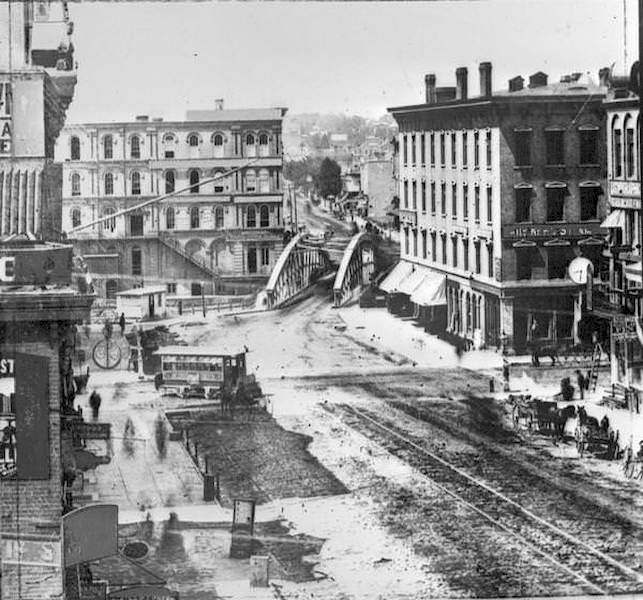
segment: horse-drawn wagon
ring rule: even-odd
[[[578,422],[574,434],[577,449],[581,458],[588,451],[602,453],[610,460],[614,458],[618,450],[618,440],[613,431],[610,431],[609,422],[606,416],[600,423],[595,417],[588,416],[583,406],[578,408]]]
[[[552,436],[555,442],[564,437],[564,432],[567,421],[575,415],[575,407],[571,405],[562,408],[558,408],[557,402],[540,400],[529,395],[510,395],[509,400],[512,405],[512,420],[515,428],[521,428],[533,433],[537,432],[543,434]]]

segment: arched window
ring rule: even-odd
[[[255,138],[254,134],[250,134],[252,133],[246,135],[246,146],[254,146],[255,144]]]
[[[175,191],[175,174],[173,170],[169,170],[165,172],[165,194],[171,193]]]
[[[259,137],[259,143],[261,146],[265,146],[268,145],[268,135],[264,133],[261,133]]]
[[[625,118],[623,126],[623,129],[625,137],[625,173],[627,178],[633,178],[635,175],[635,131],[634,122],[631,116],[628,114]]]
[[[259,136],[259,152],[260,156],[268,156],[270,152],[269,151],[269,136],[265,133],[261,133]]]
[[[199,207],[192,207],[190,210],[190,227],[193,229],[198,229],[200,226],[200,214]]]
[[[81,225],[81,213],[80,209],[76,208],[74,208],[71,213],[72,228],[73,227],[77,227]]]
[[[77,173],[73,173],[71,177],[71,194],[74,196],[79,196],[81,193],[80,179],[80,175]]]
[[[225,175],[224,171],[217,171],[212,175],[219,178],[214,181],[214,193],[223,193],[225,190],[225,184],[226,178],[223,176]]]
[[[164,134],[162,138],[162,142],[165,144],[174,143],[175,141],[175,137],[173,133],[169,132],[168,132]]]
[[[224,227],[224,211],[223,207],[220,207],[220,206],[215,208],[215,227],[216,229],[220,229]]]
[[[131,138],[130,145],[131,143],[130,151],[130,155],[132,159],[139,159],[141,155],[140,148],[140,138],[136,135]]]
[[[142,253],[140,247],[134,246],[131,251],[131,269],[132,275],[142,275]]]
[[[71,160],[80,160],[80,139],[76,136],[71,136]]]
[[[617,115],[613,117],[611,130],[612,132],[612,173],[613,177],[618,178],[622,177],[623,173],[622,148],[623,143],[622,138],[622,131],[618,117]]]
[[[113,140],[112,135],[105,135],[103,139],[103,155],[104,159],[113,159]]]
[[[104,176],[104,195],[113,195],[114,191],[114,177],[112,173],[106,173]]]
[[[213,142],[214,146],[223,146],[224,140],[223,135],[219,134],[215,134],[213,138]]]
[[[252,170],[246,171],[245,180],[245,192],[256,192],[256,173]]]
[[[193,147],[197,147],[199,144],[199,136],[195,133],[188,135],[188,142],[189,146]]]
[[[269,227],[269,211],[268,206],[264,205],[263,204],[260,208],[260,227]]]
[[[199,193],[199,180],[200,182],[199,172],[196,170],[191,170],[189,173],[190,192],[194,194]]]
[[[256,210],[254,205],[249,205],[247,208],[247,213],[246,226],[249,228],[255,228],[256,226]]]
[[[131,175],[131,191],[132,195],[140,195],[141,191],[141,177],[139,172],[135,171]]]
[[[175,211],[173,207],[168,207],[166,210],[166,229],[174,229],[175,225]]]
[[[262,193],[270,193],[270,175],[268,169],[262,169],[259,174],[259,191]]]

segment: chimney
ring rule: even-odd
[[[224,99],[222,98],[218,98],[220,99],[215,99],[215,106],[216,110],[223,110],[224,108]]]
[[[137,115],[135,118],[136,121],[141,122],[145,122],[149,121],[149,116],[147,115]]]
[[[547,85],[548,79],[548,75],[542,72],[537,72],[529,77],[529,88],[543,87]]]
[[[456,69],[456,100],[467,100],[468,94],[468,69],[465,67],[461,67]]]
[[[436,99],[436,74],[426,74],[425,77],[425,100],[426,104],[435,104],[437,100]]]
[[[492,93],[492,66],[491,62],[482,62],[479,66],[480,88],[480,95],[483,97],[491,97]]]
[[[610,82],[610,69],[607,67],[605,67],[600,69],[598,73],[599,83],[600,86],[608,87]]]
[[[523,77],[519,75],[509,80],[509,90],[510,92],[514,92],[522,90],[524,85],[524,79]]]

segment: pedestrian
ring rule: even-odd
[[[119,324],[121,332],[121,337],[124,336],[125,324],[126,324],[125,317],[124,313],[121,313],[119,320]]]
[[[509,363],[506,358],[503,358],[503,366],[502,370],[503,376],[503,383],[504,381],[503,390],[507,393],[510,389],[509,382],[510,372]]]
[[[577,383],[580,394],[580,399],[583,400],[584,398],[585,383],[585,379],[582,373],[578,368],[576,371],[577,381]]]
[[[538,345],[534,343],[532,347],[532,356],[531,358],[533,366],[538,367],[539,367],[540,364],[539,359],[539,350]]]
[[[587,370],[585,379],[584,380],[585,386],[585,390],[589,391],[590,386],[591,374],[591,370]]]
[[[99,411],[102,401],[101,397],[94,389],[90,395],[89,402],[90,406],[92,409],[92,413],[94,420],[97,420],[99,415]]]

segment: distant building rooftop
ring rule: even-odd
[[[238,121],[281,120],[287,112],[287,108],[280,107],[276,108],[223,109],[189,110],[186,113],[186,121],[219,121],[223,122],[232,121]]]

